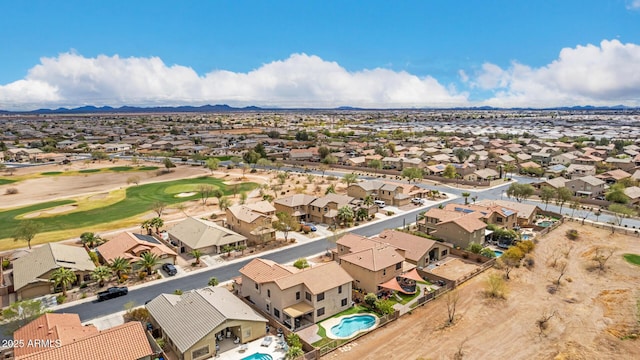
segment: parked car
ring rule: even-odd
[[[166,263],[162,265],[162,270],[164,270],[169,276],[173,276],[177,274],[177,268],[172,264]]]
[[[310,231],[314,232],[317,231],[317,227],[312,223],[308,223],[302,222],[301,225],[304,226],[308,226],[310,230]]]
[[[421,198],[413,198],[412,197],[411,202],[416,205],[421,205],[425,203],[425,200]]]
[[[386,205],[384,201],[380,200],[375,200],[374,203],[376,205],[380,208],[384,208]]]
[[[118,297],[123,296],[128,294],[128,288],[126,287],[111,287],[106,290],[98,293],[97,294],[97,299],[98,301],[102,301]]]

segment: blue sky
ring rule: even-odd
[[[222,103],[236,105],[328,107],[346,105],[370,107],[531,106],[640,104],[640,0],[438,1],[152,1],[2,1],[0,10],[0,108],[7,109],[92,105],[164,105]]]

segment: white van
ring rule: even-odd
[[[374,204],[381,208],[384,208],[386,204],[385,203],[384,201],[380,200],[376,200],[375,199]]]

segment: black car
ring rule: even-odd
[[[98,301],[102,301],[122,296],[128,294],[128,288],[126,287],[111,287],[106,290],[98,293],[97,294],[97,299]]]
[[[164,270],[169,276],[173,276],[177,274],[177,270],[175,266],[172,264],[166,263],[162,265],[162,270]]]

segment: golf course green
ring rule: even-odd
[[[199,198],[199,193],[186,197],[175,196],[186,191],[196,192],[199,185],[206,184],[222,191],[226,196],[248,191],[256,188],[257,184],[248,182],[229,186],[219,179],[208,177],[185,179],[134,186],[127,188],[125,199],[113,204],[91,210],[62,213],[57,215],[40,218],[36,217],[28,220],[40,224],[40,229],[39,233],[84,228],[134,217],[151,210],[154,203],[162,202],[169,206],[174,204]],[[11,238],[21,221],[27,221],[27,219],[18,219],[22,215],[75,203],[75,200],[59,200],[6,210],[0,212],[0,239],[6,239]]]

